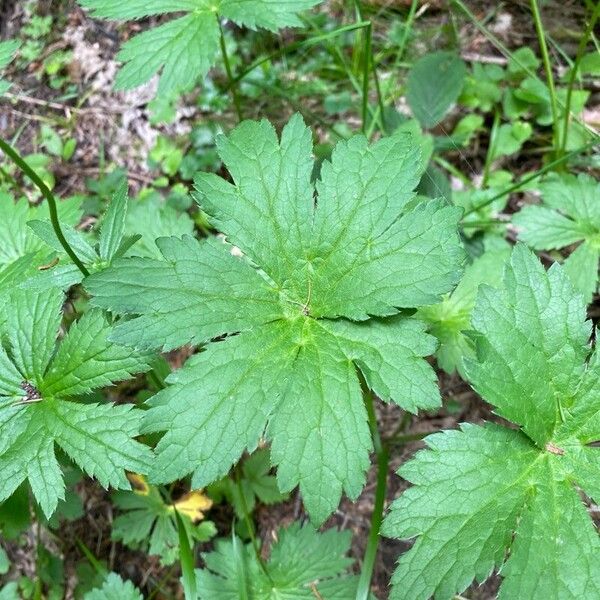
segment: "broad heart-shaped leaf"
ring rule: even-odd
[[[117,89],[130,89],[146,82],[157,73],[161,72],[158,93],[168,95],[174,92],[186,91],[205,75],[214,63],[219,50],[219,17],[227,18],[239,25],[251,28],[263,28],[275,31],[283,27],[302,25],[297,13],[314,7],[320,0],[198,0],[151,0],[147,2],[136,0],[125,2],[118,0],[78,0],[82,7],[92,10],[92,16],[114,19],[135,19],[153,15],[182,12],[187,13],[136,36],[124,45],[117,58],[125,63],[116,78]]]
[[[446,296],[441,303],[419,309],[417,316],[428,323],[428,330],[440,341],[435,355],[439,366],[450,375],[456,370],[464,377],[463,362],[465,358],[472,358],[474,354],[473,342],[467,334],[470,327],[471,315],[475,302],[479,284],[497,285],[501,282],[504,265],[510,254],[510,246],[504,239],[489,235],[484,253],[467,266],[460,282],[452,293]]]
[[[323,598],[329,600],[346,600],[355,596],[359,578],[346,574],[353,561],[346,556],[350,546],[350,531],[341,532],[331,529],[319,534],[308,525],[302,527],[296,522],[288,527],[280,529],[271,548],[270,556],[265,565],[268,578],[258,563],[254,550],[235,537],[231,540],[217,540],[215,551],[203,555],[206,569],[196,570],[199,596],[206,599],[217,598],[225,600],[237,600],[244,597],[254,600],[268,600],[275,598],[286,600]]]
[[[520,230],[519,238],[536,250],[547,250],[558,249],[580,242],[580,246],[565,260],[565,270],[575,287],[583,294],[586,301],[590,302],[598,286],[598,261],[600,257],[600,183],[586,173],[578,176],[551,174],[541,186],[542,204],[527,206],[513,217],[513,224]]]
[[[219,141],[219,151],[236,184],[210,174],[197,176],[198,202],[234,247],[215,239],[199,242],[191,237],[158,239],[164,260],[134,258],[117,261],[109,270],[91,276],[86,283],[94,304],[137,317],[119,323],[112,339],[138,347],[174,348],[187,343],[201,344],[229,333],[225,340],[210,344],[169,378],[172,385],[151,399],[144,430],[167,432],[160,442],[151,478],[157,483],[170,482],[193,471],[193,488],[200,488],[224,476],[246,448],[253,451],[265,433],[272,441],[272,460],[278,467],[279,487],[284,493],[299,485],[312,520],[320,523],[335,509],[343,491],[354,498],[362,491],[371,445],[356,367],[361,370],[369,386],[384,400],[392,399],[409,411],[440,404],[435,375],[423,358],[435,351],[435,340],[424,332],[424,325],[397,310],[436,302],[457,283],[464,255],[456,233],[460,210],[435,200],[407,208],[421,173],[420,148],[403,132],[370,146],[362,135],[336,146],[331,162],[323,165],[316,204],[312,182],[311,134],[297,115],[286,126],[279,141],[269,122],[245,122]]]
[[[536,600],[600,597],[600,544],[597,530],[587,514],[579,490],[597,502],[600,497],[600,449],[589,445],[600,440],[600,354],[589,347],[591,328],[581,296],[575,293],[563,269],[555,264],[548,272],[523,244],[513,250],[501,290],[481,285],[472,323],[478,335],[477,359],[466,363],[467,374],[475,389],[505,417],[520,426],[520,431],[489,423],[484,426],[463,425],[460,430],[438,433],[426,439],[427,448],[399,470],[399,474],[414,485],[395,501],[383,527],[386,536],[417,539],[411,549],[400,558],[391,599],[449,599],[466,588],[474,579],[483,582],[496,568],[503,577],[499,599],[526,598]]]
[[[63,294],[55,289],[40,294],[19,290],[11,294],[8,303],[11,317],[4,326],[1,338],[8,341],[7,347],[0,347],[0,501],[6,499],[26,479],[46,516],[50,518],[59,500],[64,498],[63,474],[54,453],[55,443],[84,471],[97,479],[104,486],[129,487],[123,470],[147,471],[151,456],[150,450],[133,439],[139,433],[140,413],[127,405],[113,406],[77,402],[68,398],[76,394],[84,394],[115,381],[129,378],[135,373],[147,370],[149,357],[108,342],[109,325],[100,311],[90,311],[71,327],[55,352],[57,332],[60,324]]]
[[[408,76],[407,83],[407,101],[414,115],[423,127],[432,127],[439,123],[458,98],[462,90],[467,73],[465,63],[455,54],[451,52],[435,52],[425,56],[415,63]]]

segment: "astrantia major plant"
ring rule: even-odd
[[[146,82],[157,73],[161,73],[158,89],[158,94],[187,91],[200,79],[205,76],[217,57],[220,41],[220,18],[228,19],[240,26],[276,31],[280,28],[302,25],[297,13],[314,7],[321,0],[197,0],[79,0],[80,5],[91,10],[92,16],[117,20],[139,19],[150,16],[181,13],[185,14],[135,36],[125,44],[117,56],[124,64],[117,76],[116,87],[120,89],[130,89]]]
[[[425,333],[425,326],[399,309],[436,303],[460,278],[463,255],[456,229],[461,210],[436,199],[413,205],[414,189],[423,170],[419,148],[405,132],[386,138],[370,147],[362,135],[337,145],[330,162],[324,164],[314,194],[311,132],[297,115],[284,127],[280,142],[270,123],[246,121],[218,142],[219,152],[235,183],[211,174],[199,174],[195,181],[197,202],[227,239],[163,238],[157,241],[164,260],[129,258],[116,260],[110,268],[87,279],[86,286],[94,304],[131,317],[117,325],[112,340],[139,348],[175,348],[185,344],[206,345],[169,379],[170,386],[150,400],[144,431],[164,432],[150,476],[155,483],[170,482],[193,472],[192,488],[200,488],[224,475],[246,449],[253,450],[264,436],[271,441],[280,489],[287,492],[299,484],[307,510],[315,523],[321,523],[337,506],[343,491],[355,499],[362,489],[372,444],[361,392],[360,377],[382,400],[393,400],[408,411],[439,406],[440,400],[435,373],[423,358],[435,350],[435,339]]]
[[[565,271],[572,281],[576,289],[583,293],[586,301],[590,302],[598,287],[598,265],[600,257],[600,184],[592,177],[586,174],[574,175],[565,175],[551,174],[540,186],[542,204],[526,206],[514,216],[513,223],[519,230],[519,238],[536,250],[552,250],[578,244],[564,262]]]
[[[206,568],[196,570],[199,597],[208,599],[237,600],[244,596],[253,600],[270,600],[274,598],[308,600],[319,598],[330,600],[345,600],[356,597],[358,577],[347,572],[353,561],[346,556],[350,548],[351,536],[348,531],[328,530],[322,533],[316,531],[309,525],[301,526],[295,523],[274,533],[275,540],[271,546],[269,559],[261,564],[252,549],[235,536],[230,540],[218,540],[214,551],[203,555]]]
[[[39,293],[28,290],[15,290],[9,296],[6,309],[10,317],[2,327],[0,339],[7,344],[0,347],[0,501],[7,499],[23,481],[28,480],[33,494],[47,517],[51,516],[59,500],[64,498],[63,474],[55,453],[55,445],[59,447],[84,471],[106,487],[130,488],[124,470],[147,472],[152,456],[150,449],[133,439],[139,434],[141,412],[127,405],[118,406],[85,402],[76,399],[113,382],[130,378],[133,374],[148,370],[149,356],[109,342],[110,325],[101,311],[91,310],[72,326],[56,348],[56,340],[62,317],[63,293],[55,289]]]
[[[477,359],[466,362],[466,374],[476,391],[495,408],[498,415],[519,426],[515,429],[492,423],[479,426],[464,423],[460,430],[436,433],[425,440],[428,447],[400,469],[399,474],[414,484],[394,504],[383,526],[386,536],[417,539],[411,549],[399,559],[391,598],[416,600],[429,598],[448,599],[463,591],[474,579],[482,583],[496,569],[503,578],[499,599],[525,598],[535,600],[600,597],[600,538],[586,509],[585,498],[600,499],[600,450],[593,444],[600,439],[600,354],[589,346],[592,328],[582,296],[575,292],[563,268],[554,264],[547,273],[534,254],[521,245],[514,248],[500,289],[481,285],[472,324],[477,336]]]

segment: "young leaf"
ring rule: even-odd
[[[345,600],[355,597],[358,577],[346,574],[353,561],[346,556],[350,546],[350,531],[339,532],[331,529],[319,534],[309,526],[301,527],[297,522],[285,528],[280,529],[265,566],[268,577],[261,568],[252,547],[243,547],[240,540],[218,540],[215,551],[204,555],[206,569],[196,570],[200,598],[219,598],[225,600],[237,600],[241,597],[240,588],[245,587],[248,597],[254,600],[268,600],[272,598],[326,598],[330,600]],[[236,556],[234,544],[241,548],[242,557]],[[242,569],[242,563],[246,568],[245,578]]]
[[[590,351],[589,340],[592,329],[581,296],[575,293],[563,269],[556,264],[546,273],[538,259],[521,244],[512,253],[501,290],[481,285],[472,323],[477,333],[477,359],[466,363],[466,372],[476,391],[497,409],[497,413],[521,427],[517,430],[489,423],[484,426],[462,425],[460,430],[442,432],[425,439],[428,447],[400,469],[399,474],[413,484],[394,504],[385,522],[384,534],[401,538],[417,538],[412,548],[400,558],[391,598],[451,598],[462,591],[475,579],[481,583],[496,568],[504,578],[498,598],[558,599],[600,596],[600,541],[579,494],[579,489],[596,501],[600,497],[599,450],[589,444],[600,440],[600,405],[597,388],[600,377],[600,354]]]
[[[8,40],[0,43],[0,72],[9,65],[18,49],[21,43],[17,40]],[[0,77],[0,95],[4,94],[11,86],[10,82],[5,80]]]
[[[92,590],[84,595],[84,600],[143,600],[143,596],[135,587],[132,582],[123,580],[120,576],[115,573],[108,574],[104,583],[101,588]]]
[[[51,516],[59,500],[64,498],[63,475],[54,452],[55,443],[84,471],[105,486],[127,487],[124,470],[147,471],[151,455],[149,448],[133,440],[139,432],[140,413],[126,405],[117,406],[80,403],[66,398],[75,394],[85,394],[112,381],[130,378],[135,373],[147,370],[149,357],[109,343],[107,339],[110,328],[100,311],[91,311],[69,330],[55,353],[55,342],[61,319],[62,293],[56,290],[49,290],[42,294],[19,290],[11,294],[8,302],[11,318],[4,326],[4,336],[8,342],[8,349],[0,348],[0,500],[7,499],[23,481],[28,479],[34,495],[47,518]]]
[[[219,141],[219,151],[236,184],[231,184],[215,175],[203,174],[196,178],[199,204],[238,249],[214,239],[200,242],[189,237],[158,239],[163,261],[136,258],[117,260],[109,270],[90,277],[86,286],[96,305],[137,316],[118,325],[113,339],[140,347],[173,348],[187,343],[202,344],[225,334],[238,334],[209,345],[169,378],[172,385],[152,399],[145,426],[146,431],[168,431],[160,442],[151,479],[168,483],[193,471],[193,488],[200,488],[224,476],[245,450],[254,449],[265,432],[272,441],[272,461],[277,465],[280,490],[286,493],[299,484],[307,508],[315,522],[321,522],[336,508],[343,490],[354,499],[362,490],[371,444],[356,368],[360,368],[375,393],[414,412],[419,406],[436,407],[440,401],[432,368],[421,358],[435,351],[434,339],[426,334],[423,325],[398,312],[398,308],[436,303],[458,280],[464,255],[456,233],[460,210],[436,200],[414,205],[412,191],[421,175],[420,151],[409,134],[400,133],[370,146],[362,135],[336,146],[331,163],[323,164],[316,205],[310,177],[313,169],[311,135],[298,115],[284,129],[280,141],[269,122],[245,122]]]
[[[492,238],[483,255],[475,259],[466,269],[461,281],[452,293],[445,297],[441,303],[419,309],[417,315],[429,324],[428,330],[440,341],[435,355],[439,366],[450,375],[456,370],[464,377],[463,358],[472,358],[474,354],[473,343],[466,333],[470,328],[471,315],[475,302],[479,284],[499,285],[501,281],[504,265],[510,254],[510,245],[501,238]]]
[[[407,88],[406,95],[407,101],[414,115],[423,126],[429,128],[439,123],[458,98],[462,90],[467,72],[465,63],[458,56],[451,52],[437,52],[425,55],[413,65],[407,79]]]
[[[117,0],[78,0],[82,7],[90,9],[93,16],[111,19],[135,19],[153,15],[182,12],[187,14],[139,34],[124,45],[117,58],[125,63],[117,76],[116,89],[129,89],[145,83],[156,73],[161,72],[158,90],[158,95],[166,95],[187,90],[206,74],[215,61],[219,48],[220,31],[218,19],[222,16],[241,26],[253,28],[263,28],[275,31],[282,27],[302,25],[296,14],[318,4],[320,0],[296,0],[283,2],[275,0],[160,0],[124,2]]]
[[[129,478],[132,483],[133,492],[118,491],[113,494],[114,505],[123,511],[113,522],[112,539],[119,541],[134,549],[141,549],[151,555],[159,555],[162,565],[171,565],[179,558],[179,539],[174,513],[176,508],[188,536],[190,547],[195,540],[202,542],[208,541],[216,532],[214,524],[209,521],[204,521],[204,512],[210,508],[213,502],[200,491],[190,492],[172,504],[166,503],[157,488],[148,484],[144,477],[130,474]]]
[[[575,287],[583,294],[586,301],[590,302],[598,286],[598,260],[600,256],[600,184],[589,175],[581,174],[577,177],[570,175],[550,175],[541,186],[543,204],[527,206],[513,217],[513,223],[520,231],[519,238],[536,250],[548,250],[557,249],[581,242],[577,249],[566,259],[564,266]]]

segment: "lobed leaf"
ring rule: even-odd
[[[105,486],[123,487],[128,485],[124,470],[143,472],[149,469],[151,450],[133,439],[139,434],[141,413],[127,405],[120,406],[85,404],[65,400],[64,396],[90,392],[93,388],[109,384],[116,379],[127,379],[137,372],[148,369],[149,356],[137,356],[129,349],[114,346],[107,341],[109,326],[99,311],[91,311],[71,328],[56,351],[56,338],[62,315],[63,294],[54,288],[40,294],[27,290],[15,290],[9,298],[10,320],[4,325],[8,347],[0,350],[0,500],[6,499],[23,481],[28,480],[33,494],[48,519],[52,516],[59,500],[64,499],[63,475],[55,455],[54,445],[60,446],[80,468]]]
[[[213,240],[199,242],[189,237],[157,240],[164,260],[128,258],[117,261],[107,270],[93,275],[85,282],[94,304],[128,316],[115,329],[114,340],[134,346],[171,348],[188,343],[210,343],[169,379],[171,385],[152,399],[145,420],[145,431],[164,432],[150,478],[164,484],[192,472],[193,487],[201,487],[223,477],[246,449],[254,450],[263,436],[272,440],[272,460],[278,467],[279,489],[290,490],[298,484],[313,520],[321,523],[335,508],[343,491],[353,498],[362,490],[371,444],[356,368],[378,394],[412,411],[440,404],[434,374],[422,357],[434,351],[434,340],[425,333],[423,325],[398,314],[398,308],[437,301],[458,281],[463,255],[456,232],[460,211],[440,201],[411,202],[422,169],[419,144],[413,146],[411,134],[402,131],[370,147],[362,135],[338,147],[315,189],[309,181],[312,170],[310,133],[297,115],[284,127],[279,143],[271,124],[246,122],[218,142],[220,155],[232,174],[233,185],[213,175],[200,175],[196,181],[198,203],[235,247]],[[359,324],[338,317],[361,319]]]
[[[590,355],[589,338],[591,329],[581,297],[575,294],[564,270],[556,264],[546,273],[536,257],[521,244],[514,248],[500,290],[481,286],[472,324],[477,333],[477,359],[468,362],[466,370],[476,390],[504,416],[521,426],[520,431],[493,424],[483,426],[463,425],[460,430],[443,432],[426,438],[427,447],[398,472],[413,485],[392,506],[382,529],[387,536],[416,539],[413,547],[399,559],[391,599],[450,599],[475,581],[482,582],[496,569],[503,578],[498,598],[565,599],[600,595],[600,544],[597,530],[585,510],[578,489],[597,502],[600,492],[598,449],[588,444],[600,440],[600,397],[597,392],[600,360],[597,351]]]

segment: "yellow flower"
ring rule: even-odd
[[[183,496],[170,507],[171,511],[176,509],[179,513],[187,515],[194,524],[200,521],[204,518],[204,511],[206,511],[212,507],[212,500],[205,495],[201,490],[196,490],[188,493]]]

